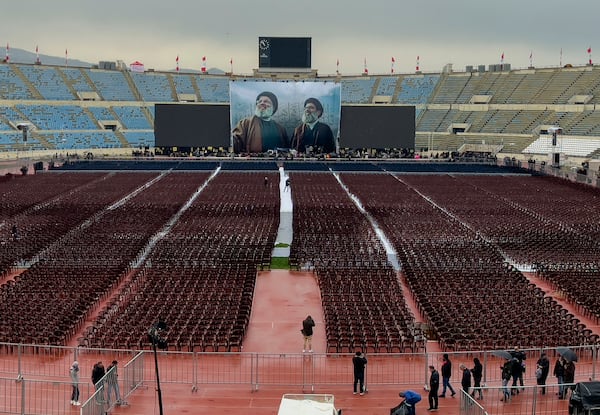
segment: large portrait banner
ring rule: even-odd
[[[311,155],[334,153],[338,152],[338,141],[340,125],[341,103],[341,84],[329,81],[308,82],[304,81],[266,82],[253,81],[230,81],[230,120],[232,128],[231,141],[234,152],[240,154],[259,154],[282,150]]]

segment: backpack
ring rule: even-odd
[[[409,409],[405,403],[403,401],[402,403],[395,407],[390,409],[390,415],[408,415],[409,413]]]

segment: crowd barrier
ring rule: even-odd
[[[115,402],[108,402],[102,388],[94,394],[95,389],[90,380],[93,365],[102,360],[106,366],[113,360],[119,360],[118,379],[123,401],[141,387],[154,388],[156,383],[155,360],[151,350],[116,350],[0,343],[0,413],[34,415],[68,413],[71,387],[68,370],[74,359],[80,363],[82,414],[93,415],[109,412]],[[293,391],[301,390],[306,393],[350,386],[353,378],[352,354],[291,353],[285,354],[237,352],[212,353],[165,351],[158,351],[157,357],[161,387],[188,385],[193,392],[203,387],[226,385],[248,386],[251,391],[258,391],[262,388],[280,388],[284,386]],[[423,390],[429,379],[429,364],[441,368],[442,353],[422,352],[418,353],[374,354],[368,356],[366,382],[369,389],[393,387]],[[483,408],[490,414],[489,404],[499,405],[501,366],[505,361],[497,351],[447,352],[453,363],[452,385],[460,390],[460,363],[473,368],[473,358],[478,357],[484,366],[483,381],[485,395],[495,398],[484,400]],[[548,378],[549,396],[554,394],[557,386],[551,371],[559,355],[556,349],[523,349],[526,355],[525,390],[518,398],[528,409],[522,412],[532,413],[531,408],[536,405],[539,391],[535,385],[535,363],[543,351],[550,358],[550,374]],[[571,346],[577,357],[575,381],[597,380],[598,375],[599,345]],[[474,401],[463,413],[476,414],[481,401]]]
[[[515,388],[510,388],[512,392],[508,400],[504,400],[503,388],[499,386],[482,388],[483,392],[483,399],[477,399],[461,390],[460,393],[460,413],[463,415],[480,415],[509,413],[513,415],[548,414],[566,414],[564,401],[558,400],[558,395],[559,385],[555,383],[546,385],[544,395],[540,386],[534,385]],[[571,388],[575,384],[563,384],[562,386],[568,389],[565,400],[569,400]],[[425,395],[422,401],[427,402]],[[519,393],[515,393],[518,389]]]
[[[71,381],[63,381],[36,379],[11,378],[0,377],[0,413],[8,414],[59,415],[71,413],[72,409],[70,402],[72,390],[72,385]],[[91,384],[81,383],[79,386],[81,396],[89,396],[93,391]]]

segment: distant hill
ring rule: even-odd
[[[36,53],[27,51],[26,50],[10,47],[9,53],[10,63],[33,64],[36,62]],[[65,66],[65,57],[59,57],[41,54],[39,54],[39,58],[42,64],[48,65]],[[68,66],[87,67],[92,67],[91,63],[86,62],[69,57],[68,62]],[[4,60],[5,54],[0,51],[1,60]]]

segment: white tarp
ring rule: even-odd
[[[337,413],[334,406],[334,400],[333,395],[305,395],[289,394],[283,396],[279,408],[278,415],[336,415]]]

